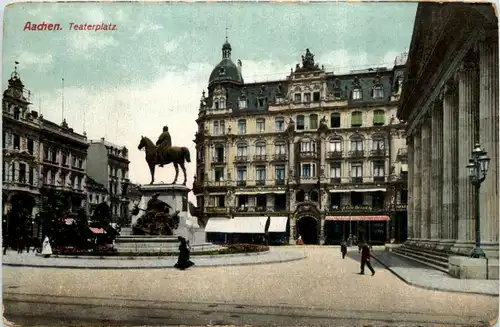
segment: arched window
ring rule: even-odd
[[[255,155],[261,156],[266,155],[266,143],[264,142],[257,142],[255,146]]]
[[[384,137],[380,135],[375,135],[372,140],[373,144],[372,145],[372,150],[380,150],[380,151],[385,149],[385,144]]]
[[[245,143],[240,143],[238,144],[237,145],[237,157],[240,158],[245,157],[246,160],[247,152],[247,144]]]
[[[286,146],[285,142],[277,142],[275,145],[275,154],[278,155],[282,155],[286,154]]]
[[[298,115],[296,118],[296,129],[299,130],[304,130],[305,128],[305,120],[304,115]]]
[[[373,125],[379,126],[385,124],[385,114],[384,110],[375,110],[374,113],[373,121]]]
[[[336,112],[335,112],[331,114],[331,127],[334,128],[339,128],[341,125],[340,117],[340,113]]]
[[[363,139],[360,137],[358,136],[356,136],[351,138],[351,151],[363,151]]]
[[[333,139],[330,139],[329,146],[329,152],[334,152],[338,153],[342,152],[342,140],[337,138]]]
[[[301,140],[301,145],[300,152],[304,153],[307,152],[312,152],[312,153],[316,152],[316,142],[309,140],[303,140],[302,142]]]
[[[318,202],[319,200],[319,195],[317,191],[313,190],[312,192],[311,190],[310,196],[310,200],[314,202]]]
[[[311,114],[309,117],[309,128],[312,130],[314,130],[318,128],[318,115],[316,114]]]
[[[296,201],[299,202],[303,202],[305,199],[305,192],[303,190],[299,190],[298,192],[297,190],[296,197]]]
[[[351,126],[354,127],[358,127],[362,126],[362,112],[360,111],[353,111],[351,115]]]

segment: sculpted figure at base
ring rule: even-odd
[[[179,210],[176,211],[172,214],[169,213],[172,207],[163,201],[158,199],[159,193],[156,193],[148,202],[146,212],[143,216],[139,218],[133,228],[133,235],[173,235],[174,230],[178,228],[180,223]]]
[[[184,180],[183,185],[186,185],[187,177],[186,175],[185,162],[191,162],[189,149],[186,147],[172,146],[170,133],[168,131],[168,127],[164,126],[163,131],[155,145],[148,137],[142,136],[138,148],[140,151],[144,148],[146,153],[145,158],[150,170],[151,176],[151,184],[154,184],[155,165],[160,165],[160,168],[173,162],[176,174],[172,184],[176,184],[179,172],[178,168],[180,166],[184,174]]]

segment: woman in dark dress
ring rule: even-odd
[[[194,264],[190,259],[190,250],[187,243],[186,239],[180,236],[179,235],[178,239],[180,243],[179,250],[178,262],[176,263],[174,267],[180,269],[180,270],[184,270],[194,265]]]

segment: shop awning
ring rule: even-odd
[[[227,233],[231,233],[232,227],[232,219],[228,218],[219,218],[215,217],[209,219],[205,227],[205,232]]]
[[[408,164],[402,164],[401,167],[401,171],[404,172],[408,172]]]
[[[390,220],[389,216],[327,216],[324,220],[331,221],[388,221]]]
[[[92,233],[97,234],[106,234],[106,231],[102,228],[89,227],[89,229],[90,229]]]
[[[386,188],[371,188],[369,189],[357,189],[351,191],[353,192],[385,192],[386,190]]]
[[[266,222],[268,218],[267,216],[249,216],[247,217],[235,217],[233,220],[232,233],[238,233],[259,234],[265,234],[265,228]]]
[[[288,218],[287,216],[274,216],[276,217],[271,217],[271,219],[269,229],[268,231],[271,232],[286,232],[286,229]]]
[[[332,193],[342,193],[351,192],[351,190],[343,189],[330,189],[329,192]]]

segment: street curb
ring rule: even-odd
[[[66,266],[50,265],[24,264],[12,263],[2,263],[3,266],[17,267],[40,268],[48,268],[71,269],[77,269],[100,270],[123,269],[177,269],[171,264],[163,266],[145,267],[131,266],[99,267]],[[280,263],[296,261],[301,260],[307,258],[306,254],[301,254],[301,256],[285,259],[266,261],[268,262],[251,262],[237,263],[215,264],[204,264],[198,265],[196,264],[189,269],[192,269],[198,267],[212,267],[235,266],[241,266],[256,265],[276,263]]]
[[[437,291],[448,292],[466,294],[470,294],[481,295],[485,296],[498,297],[499,295],[500,294],[489,293],[466,291],[453,290],[440,288],[428,286],[423,285],[414,283],[409,281],[396,272],[389,266],[382,262],[382,261],[372,254],[371,255],[372,259],[373,258],[379,263],[391,272],[391,273],[404,282],[409,285],[423,289]]]

